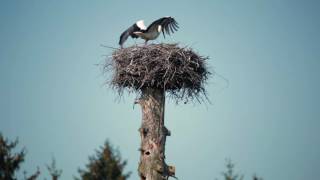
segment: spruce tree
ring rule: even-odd
[[[90,156],[89,158],[89,162],[86,166],[85,169],[78,169],[78,173],[80,174],[80,178],[75,177],[75,179],[90,180],[126,180],[130,175],[130,173],[124,173],[124,167],[126,166],[127,162],[122,160],[119,151],[115,149],[114,148],[107,140],[104,145],[98,150],[96,150],[96,154],[94,156]]]

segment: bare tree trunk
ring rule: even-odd
[[[166,136],[170,136],[170,133],[164,125],[165,94],[164,90],[147,88],[143,90],[141,98],[136,102],[141,105],[142,111],[142,124],[140,129],[139,129],[141,137],[141,149],[140,147],[141,154],[139,166],[139,169],[138,169],[141,180],[163,180],[175,175],[175,167],[169,166],[165,163],[165,148]]]

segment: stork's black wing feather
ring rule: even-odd
[[[133,38],[137,38],[139,37],[132,32],[142,31],[140,30],[142,29],[138,27],[136,23],[134,24],[121,34],[119,42],[119,45],[122,46],[123,44],[128,38],[130,35]]]
[[[151,24],[148,27],[146,31],[147,31],[156,27],[156,29],[158,25],[161,25],[162,29],[161,27],[161,30],[162,31],[164,38],[166,33],[167,34],[170,35],[170,33],[173,33],[178,30],[179,27],[177,22],[176,22],[174,18],[170,17],[164,17],[162,18],[161,18],[155,21]]]

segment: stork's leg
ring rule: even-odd
[[[148,40],[145,40],[145,44],[143,45],[147,45]]]

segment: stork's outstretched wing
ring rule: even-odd
[[[159,24],[160,26],[161,24],[161,30],[163,34],[164,38],[166,33],[167,34],[170,35],[170,33],[173,33],[178,30],[179,27],[177,22],[176,22],[174,18],[170,17],[164,17],[155,21],[151,24],[148,27],[146,31],[150,31],[148,30],[155,28],[157,29]]]
[[[143,30],[143,25],[144,27],[143,21],[138,21],[138,22],[134,24],[121,34],[119,42],[119,45],[122,46],[123,44],[128,38],[130,35],[133,38],[138,38],[138,36],[133,33],[136,32]],[[141,25],[142,23],[142,27]]]

